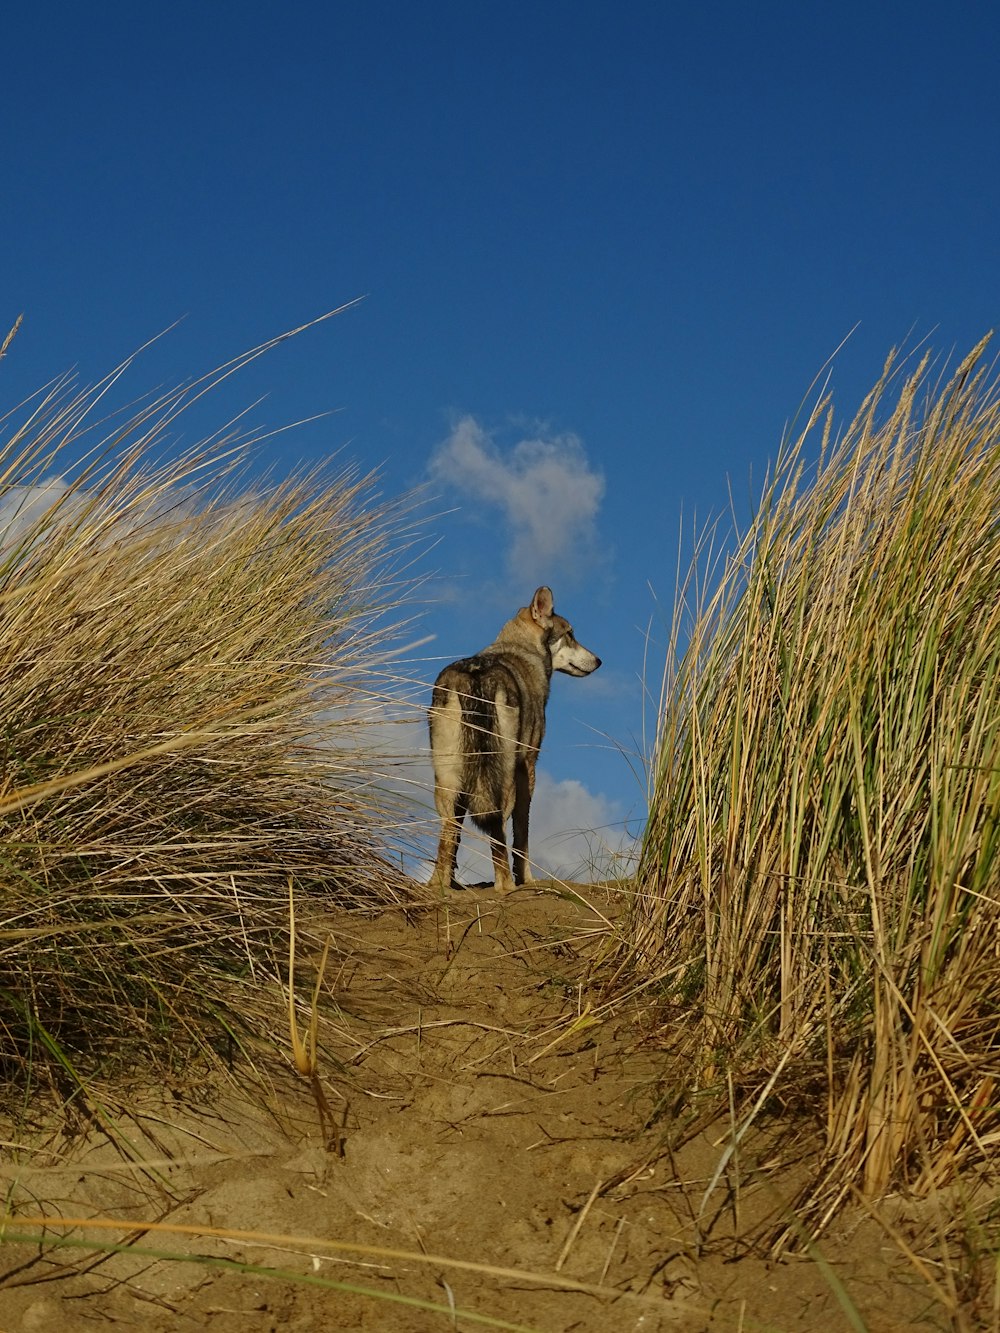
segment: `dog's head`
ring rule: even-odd
[[[576,639],[571,624],[563,617],[555,614],[553,595],[550,588],[543,586],[537,589],[529,609],[532,618],[544,631],[553,669],[575,677],[588,676],[601,665],[601,659],[581,645]]]
[[[587,676],[601,666],[601,659],[587,649],[577,641],[570,623],[560,616],[554,616],[549,646],[553,669],[577,677]]]

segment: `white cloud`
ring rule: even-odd
[[[0,548],[10,546],[25,538],[32,529],[43,530],[50,521],[68,522],[79,511],[82,501],[76,494],[70,494],[70,485],[61,477],[55,476],[36,484],[25,485],[17,484],[6,487],[0,493]]]
[[[627,873],[636,850],[635,837],[626,831],[621,805],[601,794],[592,792],[577,779],[555,779],[543,769],[538,769],[535,796],[531,805],[530,852],[538,874],[547,873],[560,877],[586,880]]]
[[[38,482],[0,487],[0,552],[24,542],[29,548],[87,516],[91,534],[103,541],[114,540],[149,523],[175,523],[194,518],[198,512],[198,492],[191,486],[136,487],[134,495],[123,505],[115,494],[103,499],[99,487],[83,488],[57,474]],[[226,522],[232,524],[242,507],[250,512],[254,497],[249,494],[229,503],[226,508]]]
[[[596,520],[605,489],[604,475],[591,467],[580,439],[571,433],[523,438],[508,450],[499,448],[492,435],[468,415],[457,422],[448,438],[435,450],[430,462],[430,473],[435,482],[487,508],[501,511],[509,532],[508,562],[511,574],[524,583],[551,578],[551,570],[592,561],[598,549]]]

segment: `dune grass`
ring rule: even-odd
[[[648,825],[626,937],[624,973],[659,999],[663,1039],[690,1059],[690,1091],[732,1077],[749,1107],[814,1112],[822,1161],[817,1179],[802,1198],[802,1219],[814,1235],[856,1190],[874,1200],[899,1187],[930,1194],[991,1153],[1000,1133],[1000,545],[1000,394],[983,343],[950,376],[932,383],[928,358],[908,368],[893,356],[849,428],[835,437],[829,401],[822,400],[781,453],[751,522],[709,589],[704,550],[680,598],[660,706]]]
[[[0,458],[0,1013],[5,1110],[37,1111],[39,1094],[86,1101],[92,1078],[139,1061],[147,1071],[188,1068],[195,1052],[250,1053],[262,1032],[281,1045],[280,981],[289,956],[289,888],[322,904],[376,905],[402,901],[408,888],[384,854],[390,818],[366,747],[365,728],[387,679],[387,613],[399,595],[390,570],[403,545],[403,507],[379,503],[371,478],[329,469],[279,482],[260,479],[261,445],[234,425],[183,453],[169,447],[178,415],[266,344],[202,380],[116,414],[104,406],[118,376],[85,392],[62,380],[8,416]]]

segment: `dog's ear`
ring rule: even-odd
[[[554,601],[551,589],[546,586],[541,586],[536,591],[533,597],[530,610],[534,619],[539,622],[551,620],[554,607]]]

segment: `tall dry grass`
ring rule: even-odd
[[[983,361],[984,342],[947,381],[931,382],[928,359],[908,371],[893,357],[850,426],[835,438],[829,402],[821,401],[780,457],[752,520],[709,591],[702,562],[680,598],[660,708],[650,810],[622,969],[664,1002],[662,1036],[692,1059],[692,1086],[709,1084],[726,1070],[745,1088],[747,1106],[797,1105],[816,1115],[824,1162],[804,1201],[804,1216],[815,1233],[856,1187],[875,1199],[897,1185],[928,1193],[991,1154],[1000,1138],[1000,455],[1000,384]]]
[[[281,482],[259,480],[260,446],[234,426],[182,454],[167,448],[179,413],[265,345],[203,380],[101,420],[114,378],[84,393],[61,381],[6,418],[9,435],[0,449],[0,1025],[5,1086],[24,1108],[52,1087],[63,1097],[86,1095],[92,1077],[140,1057],[146,1067],[187,1067],[195,1052],[252,1052],[261,1035],[281,1033],[281,1008],[272,992],[288,963],[288,887],[321,903],[372,905],[399,901],[407,888],[385,857],[391,819],[365,739],[364,717],[374,712],[388,673],[387,613],[398,596],[391,569],[403,543],[402,510],[378,502],[371,479],[346,470],[316,472]]]

